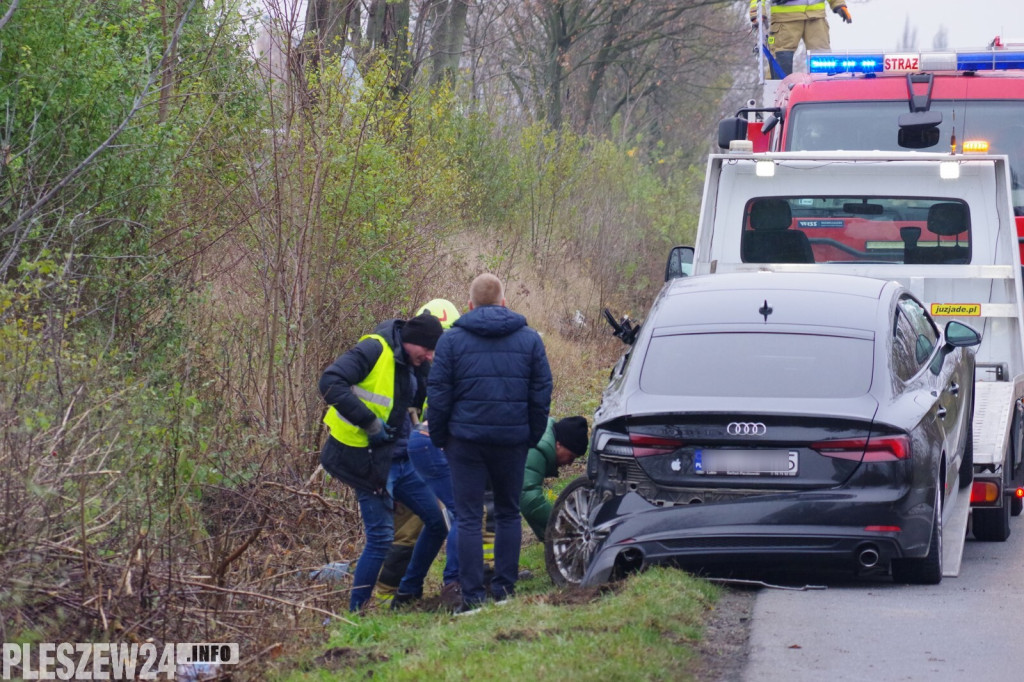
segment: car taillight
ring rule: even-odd
[[[653,436],[644,434],[639,434],[631,433],[629,437],[634,456],[638,457],[670,453],[678,449],[683,446],[683,441],[677,439]]]
[[[841,439],[822,441],[811,444],[811,448],[826,456],[857,461],[874,462],[895,461],[909,459],[911,454],[910,441],[908,436],[891,436],[889,437]]]

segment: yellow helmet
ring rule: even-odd
[[[416,315],[426,312],[438,318],[441,322],[442,328],[447,329],[461,316],[456,306],[451,302],[445,299],[438,298],[430,301],[422,306],[416,311]]]

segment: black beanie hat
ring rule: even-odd
[[[554,432],[556,441],[580,457],[587,453],[589,439],[587,420],[581,416],[574,416],[561,419],[554,426]]]
[[[401,331],[401,337],[403,342],[421,346],[430,350],[434,350],[438,340],[443,332],[443,328],[438,318],[428,313],[423,313],[407,321]]]

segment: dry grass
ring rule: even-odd
[[[559,258],[558,267],[548,267],[546,277],[524,257],[515,258],[516,249],[507,244],[489,243],[477,232],[456,235],[452,242],[458,245],[450,252],[452,263],[445,291],[455,290],[447,297],[461,305],[467,299],[469,282],[481,272],[493,272],[505,282],[507,306],[526,317],[530,325],[542,334],[554,378],[551,414],[556,417],[581,414],[589,419],[597,404],[608,371],[623,349],[621,343],[610,336],[610,329],[601,314],[604,305],[615,305],[598,299],[599,288],[582,265],[568,257]]]

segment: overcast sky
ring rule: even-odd
[[[926,50],[932,49],[933,39],[942,26],[946,29],[949,48],[987,46],[995,36],[1024,44],[1024,0],[846,0],[854,23],[846,24],[835,14],[828,12],[832,46],[833,50],[894,49],[898,45],[908,20],[912,30],[916,30],[917,48]]]

